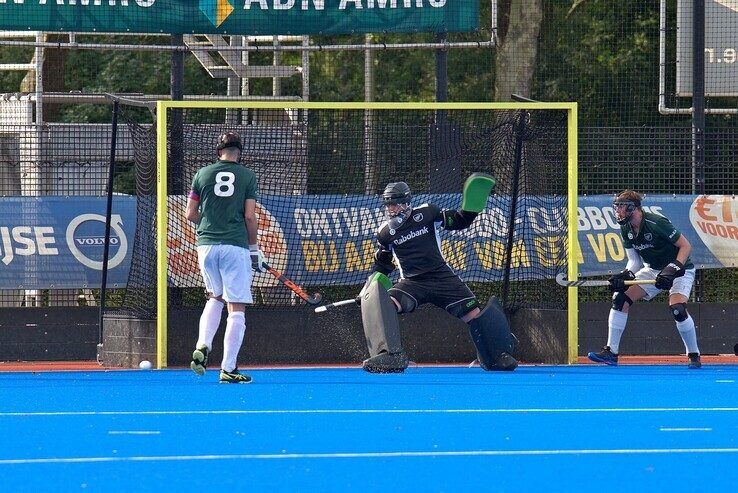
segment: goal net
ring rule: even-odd
[[[492,174],[498,183],[484,210],[468,230],[440,232],[442,251],[447,261],[484,304],[490,296],[497,296],[509,312],[526,307],[565,309],[567,292],[552,280],[568,266],[568,199],[575,182],[567,179],[576,168],[574,105],[566,103],[406,104],[218,102],[158,102],[155,125],[135,118],[124,106],[122,113],[134,143],[137,222],[130,273],[121,309],[142,318],[156,319],[162,333],[166,334],[166,311],[201,309],[206,299],[197,262],[194,228],[185,218],[186,197],[195,171],[215,161],[217,137],[227,130],[239,133],[244,147],[241,163],[257,173],[260,196],[257,203],[260,245],[271,265],[308,293],[321,292],[326,303],[354,297],[372,270],[376,228],[386,219],[380,196],[387,182],[406,181],[412,190],[414,206],[428,201],[450,210],[460,207],[463,182],[473,171]],[[256,274],[253,285],[255,304],[276,309],[309,310],[304,302],[269,273]]]

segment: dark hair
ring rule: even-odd
[[[216,148],[218,152],[226,148],[234,147],[241,151],[242,151],[242,145],[240,135],[234,132],[225,132],[219,137],[217,146]]]

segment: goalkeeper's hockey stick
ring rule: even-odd
[[[556,280],[559,285],[570,287],[599,287],[608,286],[609,282],[606,280],[576,280],[570,281],[566,279],[566,274],[561,273],[556,276]],[[655,284],[655,280],[639,279],[641,280],[628,280],[624,281],[625,286],[644,284]]]
[[[355,304],[359,304],[359,297],[355,298],[349,299],[339,301],[318,307],[316,307],[314,311],[317,313],[321,313],[333,308],[346,305]]]
[[[309,295],[292,281],[274,268],[263,262],[263,265],[271,275],[272,275],[280,282],[295,293],[299,297],[308,303],[308,304],[315,305],[319,304],[322,300],[322,295],[317,292],[312,295]]]

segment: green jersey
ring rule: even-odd
[[[200,218],[197,228],[197,245],[227,244],[248,248],[249,240],[245,224],[244,213],[246,199],[256,199],[258,194],[256,177],[253,171],[235,162],[220,160],[198,170],[193,179],[189,198],[199,201]]]
[[[665,217],[657,214],[644,211],[640,229],[637,236],[629,222],[621,226],[621,233],[625,248],[632,248],[637,251],[645,263],[654,269],[660,270],[676,259],[679,248],[674,245],[681,235],[680,231]],[[684,266],[688,269],[694,267],[691,261],[688,257]]]

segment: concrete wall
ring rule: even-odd
[[[289,309],[255,308],[247,311],[247,331],[239,362],[248,365],[358,363],[367,356],[358,307],[352,306],[317,315],[308,308]],[[98,309],[93,307],[60,308],[0,308],[0,344],[5,350],[5,359],[14,361],[93,360],[97,357],[98,325]],[[421,363],[466,363],[475,359],[475,351],[469,339],[466,325],[434,307],[427,307],[401,318],[403,342],[411,360]],[[521,310],[512,317],[511,324],[520,341],[517,354],[524,362],[564,363],[566,356],[566,312],[549,310]],[[642,303],[634,305],[621,346],[621,353],[631,355],[646,354],[653,355],[682,354],[684,348],[668,309],[664,303]],[[106,319],[102,357],[105,364],[135,367],[141,359],[154,360],[155,328],[153,323],[120,319]],[[688,305],[698,327],[698,338],[703,354],[732,354],[734,345],[738,340],[738,304],[697,303]],[[168,362],[170,366],[187,366],[197,337],[198,312],[179,311],[170,314],[168,341]],[[583,303],[580,307],[580,356],[606,344],[609,303]],[[222,341],[226,312],[216,335],[211,363],[217,367],[222,355]]]

